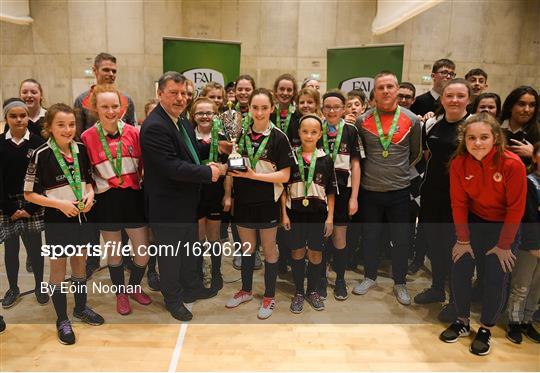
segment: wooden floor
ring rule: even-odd
[[[240,286],[240,273],[232,268],[230,258],[225,258],[223,270],[227,284],[217,297],[193,304],[194,320],[188,324],[182,324],[171,318],[164,310],[160,293],[148,291],[155,303],[145,307],[132,302],[133,314],[122,317],[115,312],[114,295],[89,294],[89,304],[106,319],[106,324],[98,327],[74,323],[77,342],[73,347],[58,344],[54,324],[55,317],[52,305],[39,306],[32,294],[24,296],[19,304],[8,310],[0,310],[8,325],[6,332],[0,336],[0,371],[352,371],[540,371],[540,346],[526,339],[522,345],[511,344],[504,336],[504,330],[500,325],[494,329],[492,353],[484,357],[473,356],[468,350],[472,336],[451,344],[440,343],[438,336],[445,326],[435,321],[440,305],[426,307],[398,305],[392,293],[392,283],[383,267],[378,287],[364,296],[351,296],[346,302],[337,302],[330,296],[325,311],[316,312],[307,305],[303,313],[297,316],[288,310],[293,287],[289,276],[279,279],[276,297],[278,304],[273,316],[265,321],[257,320],[256,315],[260,303],[262,286],[262,271],[256,271],[254,287],[256,299],[233,310],[226,309],[223,304]],[[429,275],[422,269],[418,275],[409,277],[409,289],[413,296],[429,284]],[[22,249],[19,287],[24,291],[33,288],[33,277],[24,270],[25,253]],[[0,266],[0,290],[2,296],[8,287],[3,262]],[[347,272],[347,282],[350,290],[361,277],[361,273]],[[95,275],[93,280],[109,284],[108,270],[102,270]],[[68,295],[68,309],[72,309],[72,300]],[[478,320],[476,309],[472,318]],[[48,276],[48,267],[46,263],[46,280]],[[3,245],[0,252],[3,257]]]

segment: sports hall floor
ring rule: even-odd
[[[142,284],[155,302],[149,306],[142,306],[132,301],[133,314],[126,316],[116,314],[114,295],[89,293],[89,305],[106,318],[106,323],[98,327],[74,323],[77,343],[71,346],[61,345],[56,338],[52,303],[40,307],[32,294],[27,295],[13,308],[0,311],[8,324],[6,332],[0,335],[0,371],[540,371],[540,346],[525,338],[522,345],[514,345],[504,337],[504,328],[495,327],[491,354],[484,357],[473,356],[468,350],[472,336],[451,344],[440,343],[438,336],[445,326],[436,321],[439,305],[427,307],[399,305],[394,298],[387,265],[383,265],[378,282],[379,286],[363,296],[352,295],[344,302],[334,301],[331,287],[325,310],[319,313],[306,304],[303,314],[291,314],[289,308],[293,285],[281,278],[277,279],[277,307],[270,319],[261,322],[256,316],[260,301],[263,282],[262,271],[256,271],[254,278],[256,299],[233,310],[224,308],[225,301],[240,287],[240,272],[232,268],[231,258],[224,258],[223,269],[226,285],[216,298],[193,303],[194,320],[187,324],[178,323],[164,311],[161,294],[146,289],[146,277]],[[416,276],[407,276],[412,297],[429,284],[429,275],[424,267]],[[33,277],[24,268],[26,253],[21,249],[21,266],[18,282],[22,293],[33,288]],[[4,265],[1,259],[0,272],[0,291],[2,296],[8,288]],[[347,271],[347,282],[350,290],[362,276],[361,272]],[[94,275],[92,280],[110,284],[108,270],[104,269]],[[71,315],[73,297],[68,295],[68,310]],[[46,259],[45,279],[48,280],[48,264]],[[4,247],[0,244],[0,254],[3,258]],[[472,320],[479,318],[476,308]]]

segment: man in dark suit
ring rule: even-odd
[[[158,255],[161,280],[161,289],[167,309],[173,317],[182,321],[189,321],[193,316],[183,303],[211,296],[210,290],[204,288],[196,268],[196,258],[193,254],[192,246],[197,240],[197,208],[199,201],[201,183],[209,183],[217,181],[223,170],[217,164],[201,165],[197,149],[194,131],[188,121],[180,116],[186,106],[187,101],[186,86],[186,78],[178,72],[167,72],[160,77],[158,84],[158,94],[160,102],[143,123],[140,138],[145,170],[144,186],[146,210],[149,222],[161,251]],[[164,245],[169,245],[165,253]]]

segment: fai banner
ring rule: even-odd
[[[240,69],[240,56],[241,46],[240,42],[199,39],[187,38],[181,38],[163,37],[163,71],[178,71],[194,82],[198,94],[203,86],[212,81],[222,84],[223,86],[229,82],[234,80],[238,77]]]
[[[390,45],[374,45],[359,47],[333,48],[327,50],[327,89],[338,88],[347,93],[353,89],[362,90],[368,95],[373,88],[373,77],[379,72],[383,70],[388,70],[393,72],[397,75],[398,81],[401,81],[402,74],[404,46],[401,44],[394,44]]]

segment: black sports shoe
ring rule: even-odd
[[[170,313],[172,317],[180,321],[190,321],[193,317],[192,313],[186,308],[184,304],[181,304],[178,308],[172,309],[169,310]]]
[[[26,271],[30,273],[34,272],[33,271],[33,269],[30,257],[27,257],[26,262]]]
[[[6,324],[3,318],[4,317],[0,315],[0,334],[1,334],[5,331],[6,327]]]
[[[449,304],[445,304],[441,310],[438,315],[438,320],[444,323],[453,323],[457,318],[457,312],[456,305],[452,303],[447,303]]]
[[[476,355],[483,356],[489,354],[490,350],[491,342],[491,333],[489,329],[482,327],[480,327],[470,347],[470,352]]]
[[[78,312],[74,310],[73,315],[74,318],[79,321],[86,323],[90,325],[97,326],[101,325],[105,322],[103,317],[95,312],[87,306],[82,312]]]
[[[531,323],[523,323],[521,325],[523,333],[532,341],[536,343],[540,343],[540,333],[535,328],[533,324]]]
[[[5,309],[13,307],[20,299],[20,292],[18,287],[17,287],[13,289],[10,289],[5,293],[4,298],[2,302],[2,307]]]
[[[328,282],[326,278],[321,278],[319,284],[318,289],[317,287],[317,292],[322,300],[326,300],[327,296],[327,290]]]
[[[458,319],[445,330],[440,334],[440,340],[447,343],[453,343],[457,341],[459,337],[464,337],[469,336],[470,332],[470,325],[465,325],[462,321]]]
[[[35,295],[37,302],[41,305],[46,305],[49,301],[49,296],[46,292],[42,292],[38,289],[36,287],[35,291]]]
[[[506,337],[512,342],[516,344],[521,344],[522,342],[522,325],[517,323],[509,323],[507,329]]]
[[[336,280],[334,290],[334,299],[342,301],[348,299],[348,294],[346,285],[344,280]]]
[[[438,290],[432,287],[425,289],[414,297],[414,302],[417,304],[427,304],[443,302],[447,299],[444,291]]]
[[[221,274],[214,274],[216,275],[212,275],[210,288],[217,291],[221,290],[223,287],[223,278]]]
[[[159,291],[161,290],[160,285],[160,279],[158,273],[153,271],[151,273],[150,270],[147,274],[147,279],[149,288],[153,291]]]
[[[57,322],[56,327],[57,325],[57,334],[59,342],[66,345],[71,345],[75,343],[76,339],[71,324],[69,320],[62,320],[64,321]]]

